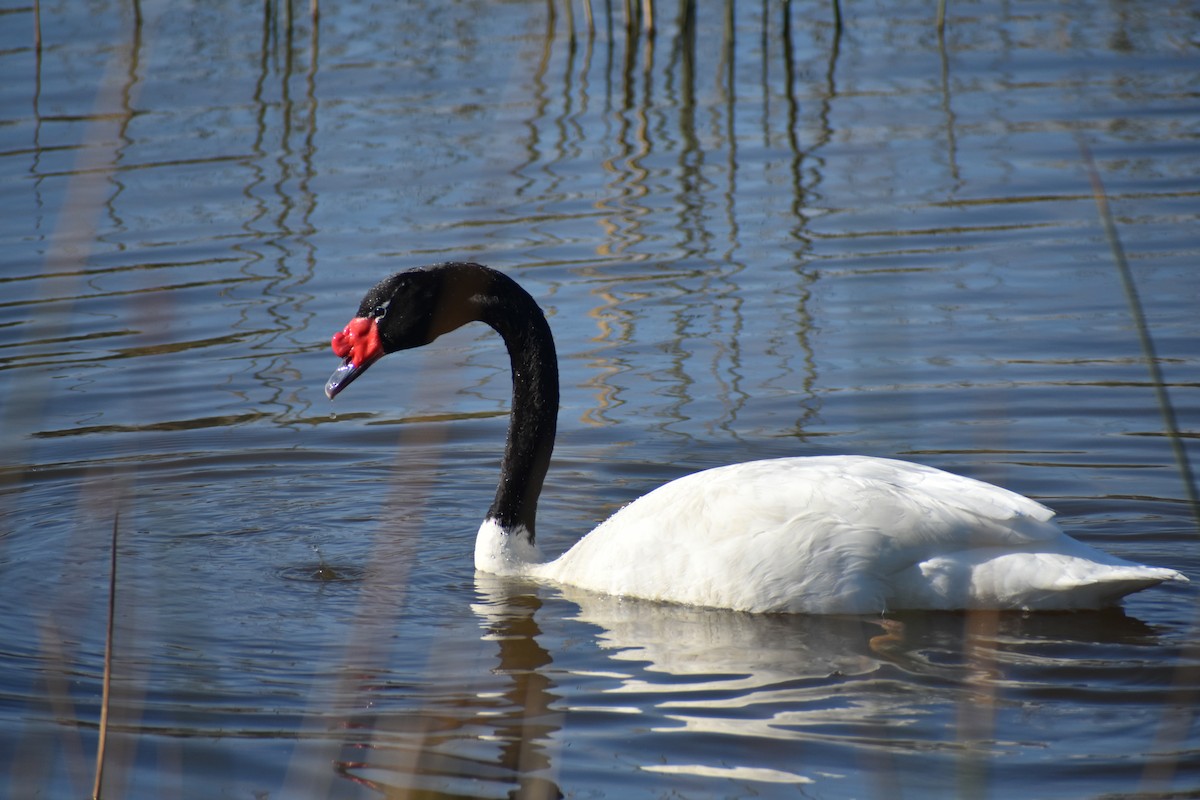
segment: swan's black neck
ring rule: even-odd
[[[430,338],[472,321],[482,321],[498,332],[505,342],[511,363],[513,393],[509,427],[498,487],[487,517],[495,519],[506,532],[524,528],[533,542],[537,504],[554,446],[559,398],[558,372],[555,347],[549,325],[537,302],[509,276],[478,264],[451,263],[421,270],[437,276],[436,305]]]
[[[559,387],[556,351],[549,325],[537,302],[514,281],[500,273],[494,271],[493,294],[480,300],[484,313],[479,318],[501,334],[510,356],[513,390],[509,427],[496,495],[488,512],[507,532],[522,526],[528,531],[530,542],[534,540],[537,503],[550,462],[556,434],[556,425],[559,402]]]

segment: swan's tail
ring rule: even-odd
[[[945,609],[980,608],[1039,610],[1098,609],[1115,605],[1126,595],[1166,582],[1188,582],[1188,578],[1176,570],[1135,564],[1095,551],[1096,558],[1058,552],[1003,552],[998,550],[973,551],[930,559],[907,571],[901,587],[918,596],[912,606]]]

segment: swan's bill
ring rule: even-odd
[[[325,386],[325,392],[328,398],[332,399],[358,377],[365,372],[374,361],[365,362],[360,365],[355,365],[351,358],[347,357],[343,362],[334,372],[328,380]]]
[[[326,395],[332,399],[375,362],[384,355],[377,319],[360,316],[354,318],[340,331],[334,334],[331,340],[332,349],[337,356],[342,357],[343,361],[327,382],[325,388]]]

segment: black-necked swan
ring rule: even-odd
[[[551,330],[537,302],[510,277],[476,263],[447,263],[394,273],[367,292],[354,318],[332,338],[333,351],[344,360],[325,386],[331,399],[385,354],[424,345],[474,320],[488,324],[502,336],[510,356],[513,394],[508,434],[497,492],[476,537],[475,568],[486,573],[543,579],[608,594],[752,612],[873,614],[900,609],[1081,609],[1112,605],[1125,595],[1165,581],[1187,581],[1178,571],[1126,562],[1069,537],[1052,520],[1053,512],[1035,501],[993,485],[905,461],[853,455],[797,457],[755,461],[705,470],[669,482],[622,508],[557,559],[545,562],[535,544],[535,511],[554,445],[559,397],[557,360]]]

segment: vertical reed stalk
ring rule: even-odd
[[[110,547],[110,569],[103,677],[95,776],[91,800],[100,800],[102,787],[109,714],[115,613],[115,605],[117,566],[117,552],[119,521],[119,510],[115,512]]]
[[[1200,500],[1196,492],[1194,475],[1180,436],[1175,414],[1166,389],[1166,384],[1147,324],[1135,283],[1114,223],[1103,184],[1087,143],[1080,137],[1078,142],[1089,176],[1096,205],[1130,309],[1131,319],[1138,334],[1140,345],[1163,420],[1164,431],[1171,445],[1184,486],[1185,495],[1200,527]]]

